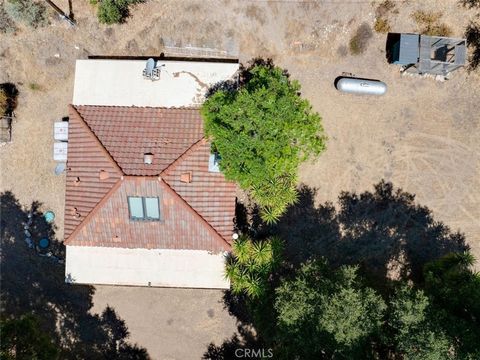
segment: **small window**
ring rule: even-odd
[[[146,218],[149,219],[158,220],[160,219],[159,204],[158,198],[156,197],[150,198],[152,197],[147,197],[149,198],[144,198],[146,214]]]
[[[143,202],[141,197],[128,197],[129,208],[130,212],[130,217],[133,219],[144,219],[144,213]]]
[[[209,172],[220,172],[219,161],[220,163],[221,158],[219,154],[217,153],[212,153],[214,154],[210,154],[209,161]]]
[[[159,201],[158,197],[128,197],[128,201],[130,216],[131,220],[160,220],[160,214]]]

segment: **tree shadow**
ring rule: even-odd
[[[469,249],[463,234],[451,231],[447,226],[433,218],[431,210],[415,203],[415,195],[405,192],[401,189],[395,189],[391,183],[382,181],[375,185],[373,192],[368,191],[358,194],[351,192],[343,192],[339,195],[337,209],[331,202],[315,206],[315,190],[304,185],[299,188],[299,202],[290,208],[272,231],[286,241],[286,260],[294,267],[308,260],[322,257],[326,258],[334,266],[349,264],[359,264],[362,271],[381,285],[385,285],[391,280],[411,280],[415,282],[422,282],[422,269],[426,263],[439,258],[451,252],[462,252]]]
[[[17,100],[19,92],[18,91],[17,87],[12,83],[3,83],[1,84],[0,85],[0,90],[4,92],[7,98],[7,105],[5,110],[5,114],[0,114],[0,116],[6,115],[9,116],[13,113],[17,105]]]
[[[469,65],[468,69],[472,71],[473,70],[477,69],[480,64],[480,24],[471,22],[466,29],[465,33],[465,37],[468,45],[471,50],[471,53],[469,61]]]
[[[234,334],[231,338],[227,340],[218,346],[210,342],[206,352],[203,355],[202,359],[207,360],[216,360],[239,359],[245,358],[245,350],[247,350],[249,355],[253,349],[255,353],[264,349],[264,345],[257,337],[252,327],[248,325],[240,324],[237,328],[238,334]],[[258,356],[253,358],[259,358]]]
[[[93,304],[94,287],[83,285],[69,285],[65,283],[65,278],[63,261],[65,250],[63,243],[55,239],[55,228],[46,221],[40,209],[41,203],[33,202],[31,209],[24,210],[12,192],[7,191],[0,194],[1,274],[2,287],[1,298],[1,306],[2,316],[8,318],[17,318],[26,313],[34,313],[40,320],[42,329],[49,334],[61,351],[60,359],[149,359],[146,350],[135,345],[128,344],[127,340],[129,333],[124,321],[120,319],[112,308],[107,307],[100,316],[89,313]],[[48,251],[52,256],[39,256],[43,253],[38,252],[39,240],[46,237],[50,239]],[[29,212],[32,216],[28,231],[30,236],[26,235],[25,226],[29,223],[28,218]],[[31,249],[26,242],[29,237],[34,245]]]
[[[438,259],[451,252],[462,252],[469,249],[463,234],[451,231],[447,226],[433,219],[431,210],[415,203],[415,196],[400,189],[395,189],[391,183],[382,181],[374,186],[374,190],[361,193],[345,192],[340,193],[336,206],[331,202],[315,205],[316,190],[302,184],[298,189],[299,196],[297,203],[291,206],[276,225],[269,226],[260,220],[257,207],[237,203],[236,227],[238,231],[255,239],[260,239],[275,235],[284,240],[284,266],[277,275],[284,276],[294,272],[301,264],[309,260],[326,258],[333,267],[358,264],[369,285],[387,295],[391,294],[394,284],[401,280],[423,283],[423,269],[426,263]],[[224,298],[225,307],[231,315],[236,316],[239,322],[239,331],[254,328],[259,329],[264,340],[272,338],[270,333],[275,325],[275,312],[272,306],[274,298],[273,284],[269,298],[253,307],[263,315],[256,317],[246,298],[226,292]],[[242,333],[227,340],[220,346],[210,345],[204,359],[236,359],[234,349],[257,348],[263,344],[262,339],[249,332],[243,340]],[[256,322],[263,317],[263,323]]]
[[[480,6],[480,0],[459,0],[459,3],[463,6],[469,9],[475,8],[479,8]]]

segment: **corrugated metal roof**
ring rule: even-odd
[[[412,64],[417,64],[419,57],[419,34],[401,34],[400,39],[399,56],[397,62],[395,63],[403,65]]]

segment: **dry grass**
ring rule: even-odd
[[[451,28],[447,25],[439,22],[442,16],[442,12],[427,12],[422,10],[418,10],[412,13],[412,17],[419,27],[418,31],[422,34],[433,36],[451,36],[453,32]]]
[[[6,113],[8,105],[8,97],[4,89],[0,89],[0,116],[2,116]]]
[[[265,17],[262,11],[258,6],[251,4],[250,6],[249,4],[245,10],[245,15],[246,15],[248,19],[257,21],[258,22],[263,25],[265,22]]]
[[[390,32],[391,28],[388,19],[383,18],[379,17],[381,18],[377,18],[374,25],[374,30],[379,33],[386,33]]]
[[[42,89],[42,88],[39,84],[35,83],[29,83],[28,86],[30,90],[35,91],[41,91]]]
[[[385,0],[377,7],[375,13],[376,17],[381,18],[386,16],[389,12],[395,8],[395,4],[393,1],[389,0]]]

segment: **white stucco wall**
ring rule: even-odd
[[[73,101],[73,105],[141,106],[158,107],[187,107],[201,104],[208,87],[220,81],[230,79],[235,74],[239,67],[239,63],[194,62],[186,61],[158,61],[157,66],[162,65],[161,70],[160,80],[154,81],[143,78],[142,72],[146,65],[146,60],[127,60],[89,59],[89,60],[76,60],[75,79]]]
[[[206,251],[200,250],[134,249],[76,246],[66,246],[66,281],[71,283],[92,284],[128,285],[143,286],[149,286],[170,287],[207,288],[228,289],[230,284],[224,277],[224,268],[225,258],[223,254],[210,254]]]

